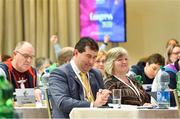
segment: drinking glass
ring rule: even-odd
[[[113,104],[113,108],[121,108],[121,89],[113,89],[112,92]]]

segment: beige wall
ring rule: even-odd
[[[130,64],[134,64],[141,58],[149,55],[153,53],[159,53],[164,54],[166,41],[171,38],[176,38],[180,43],[180,0],[126,0],[127,22],[127,42],[125,43],[120,43],[119,46],[122,46],[128,50],[130,57]]]

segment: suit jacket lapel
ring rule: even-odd
[[[74,80],[80,85],[79,92],[81,93],[79,93],[81,101],[82,100],[84,100],[84,97],[83,86],[80,81],[80,80],[76,74],[73,70],[71,65],[69,63],[68,68],[70,73],[70,77],[68,77],[72,80]]]

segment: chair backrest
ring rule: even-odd
[[[51,96],[48,90],[49,89],[45,89],[45,95],[47,103],[48,111],[49,119],[53,118],[52,117],[52,107],[51,103],[50,99],[51,101]]]
[[[180,114],[180,96],[177,91],[178,90],[174,90],[174,93],[173,91],[175,98],[176,104],[178,108]]]

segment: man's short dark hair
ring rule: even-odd
[[[80,53],[85,52],[85,47],[88,46],[91,50],[95,51],[99,51],[99,48],[97,42],[93,39],[89,37],[82,37],[75,46],[75,50],[76,48]]]
[[[147,62],[150,64],[154,64],[152,63],[157,64],[164,66],[165,64],[165,59],[161,54],[157,53],[151,55],[147,58]]]

